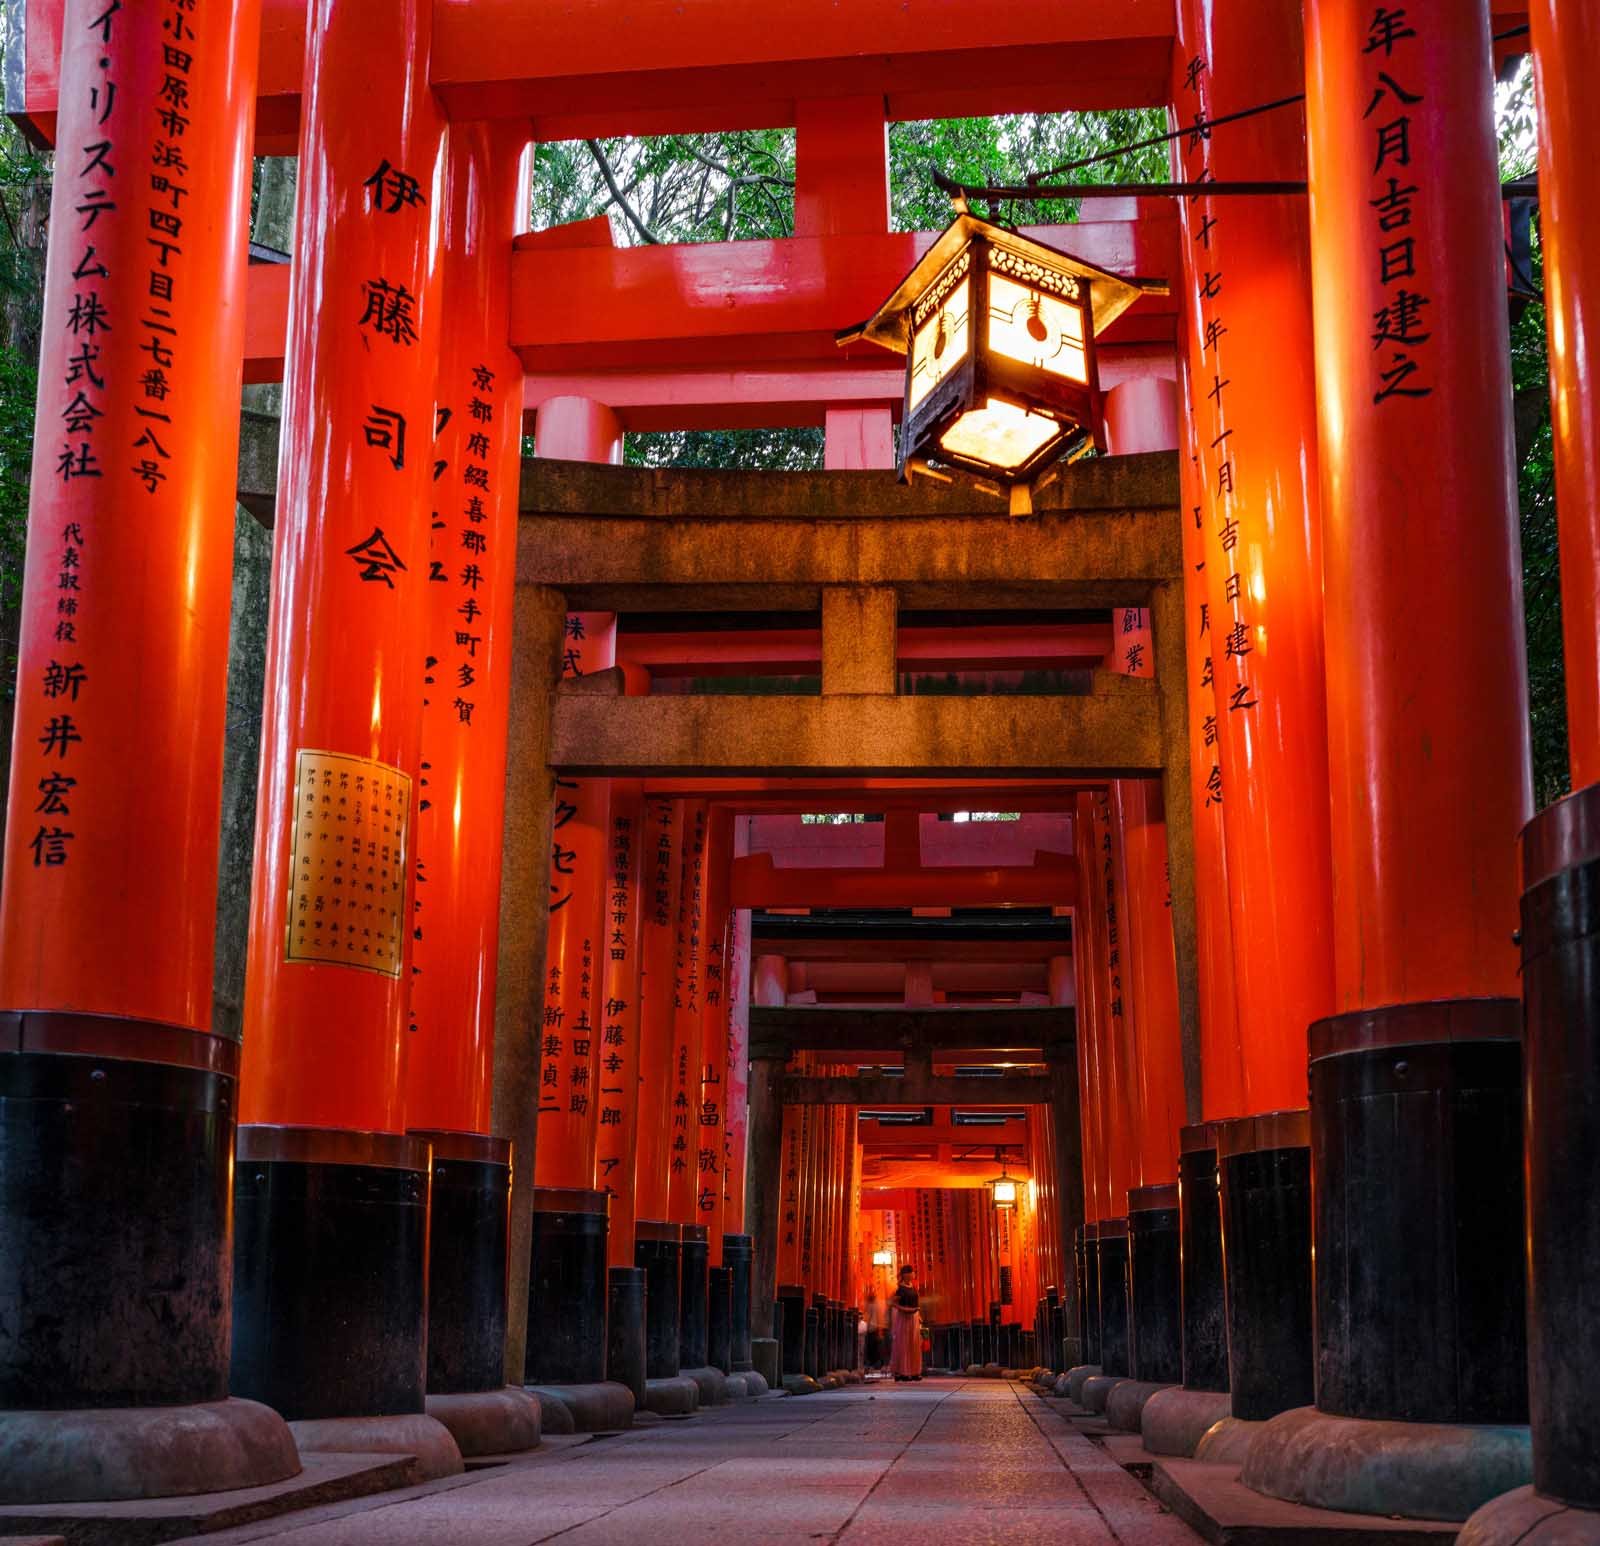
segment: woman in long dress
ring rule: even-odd
[[[914,1273],[911,1265],[900,1268],[897,1288],[891,1300],[891,1348],[890,1369],[896,1381],[919,1380],[922,1376],[921,1328],[918,1296],[914,1286]]]

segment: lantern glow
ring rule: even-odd
[[[958,468],[1009,484],[1026,483],[1053,463],[1103,445],[1094,338],[1143,293],[1166,290],[1163,282],[1126,280],[1009,230],[962,212],[938,238],[871,320],[838,336],[841,344],[868,340],[907,356],[907,372],[898,464],[902,478],[915,466]]]
[[[892,1252],[886,1248],[879,1248],[873,1252],[872,1261],[875,1267],[892,1267]]]

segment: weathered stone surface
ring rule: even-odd
[[[539,1397],[547,1414],[551,1398],[563,1403],[571,1413],[575,1432],[610,1432],[630,1427],[634,1408],[633,1393],[626,1387],[612,1381],[524,1387]],[[557,1431],[547,1423],[545,1431]]]
[[[1524,1486],[1491,1501],[1470,1515],[1457,1538],[1457,1546],[1600,1546],[1600,1512],[1575,1508],[1538,1494],[1532,1486]]]
[[[1531,1433],[1527,1426],[1413,1423],[1333,1417],[1312,1408],[1299,1408],[1270,1419],[1254,1437],[1242,1462],[1241,1481],[1250,1488],[1285,1500],[1338,1511],[1448,1521],[1464,1520],[1481,1505],[1532,1480]]]
[[[26,1505],[165,1498],[264,1486],[296,1476],[301,1464],[289,1426],[272,1409],[250,1401],[234,1399],[186,1406],[6,1412],[0,1420],[0,1503]]]
[[[1065,1377],[1067,1381],[1067,1395],[1075,1402],[1082,1404],[1083,1387],[1090,1378],[1101,1375],[1102,1371],[1101,1366],[1090,1364],[1076,1366],[1068,1371]]]
[[[1112,1390],[1124,1381],[1124,1376],[1097,1374],[1087,1378],[1084,1382],[1078,1399],[1081,1405],[1091,1412],[1104,1413]]]
[[[1217,1421],[1202,1435],[1195,1448],[1194,1459],[1209,1464],[1224,1464],[1241,1467],[1255,1437],[1265,1425],[1261,1422],[1237,1418],[1230,1415]]]
[[[413,1485],[459,1474],[463,1471],[462,1455],[450,1431],[434,1417],[419,1413],[370,1417],[303,1419],[288,1425],[301,1452],[408,1455],[413,1459],[408,1478]]]
[[[542,1404],[537,1397],[518,1387],[508,1386],[498,1390],[460,1394],[431,1394],[426,1397],[426,1413],[444,1425],[455,1439],[463,1457],[506,1454],[537,1448],[541,1441]]]
[[[1177,1386],[1158,1391],[1149,1398],[1142,1411],[1140,1428],[1145,1448],[1152,1453],[1188,1458],[1193,1456],[1200,1441],[1213,1426],[1231,1414],[1231,1397],[1225,1392],[1193,1391]]]
[[[1105,1410],[1108,1423],[1113,1429],[1130,1433],[1140,1433],[1142,1416],[1147,1402],[1157,1393],[1176,1388],[1167,1384],[1129,1379],[1123,1381],[1109,1393]]]
[[[726,1385],[727,1377],[722,1371],[708,1366],[681,1370],[682,1375],[693,1381],[698,1388],[701,1407],[706,1407],[724,1404],[727,1399]]]
[[[691,1414],[698,1409],[700,1402],[699,1388],[694,1380],[681,1374],[677,1376],[646,1380],[645,1406],[649,1412],[663,1416],[682,1416]]]

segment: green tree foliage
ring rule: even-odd
[[[775,239],[793,235],[796,136],[792,129],[545,144],[537,152],[533,215],[536,228],[607,214],[621,244]],[[973,183],[1019,183],[1027,173],[1098,153],[1162,131],[1162,115],[1150,109],[1068,115],[1021,115],[893,124],[887,138],[892,227],[896,230],[939,229],[951,219],[951,200],[933,183],[932,170]],[[627,461],[641,465],[792,470],[820,467],[824,450],[820,428],[747,431],[679,431],[629,435],[626,444]],[[1166,151],[1158,147],[1121,155],[1073,177],[1097,182],[1158,180],[1166,176]],[[992,213],[1011,223],[1044,224],[1077,218],[1073,203],[1010,204]]]

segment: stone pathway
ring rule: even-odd
[[[1200,1539],[1046,1402],[1021,1389],[996,1380],[929,1379],[918,1385],[870,1384],[804,1398],[768,1399],[593,1441],[560,1440],[515,1463],[422,1487],[192,1539],[213,1546],[269,1541],[274,1546],[527,1546],[558,1539],[566,1546],[811,1546],[837,1542],[844,1546],[1087,1546],[1192,1546]]]

